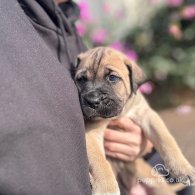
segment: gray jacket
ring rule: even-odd
[[[0,195],[87,195],[91,193],[88,174],[88,166],[84,136],[84,124],[77,94],[77,90],[71,77],[69,69],[77,54],[85,49],[80,39],[75,33],[73,23],[78,12],[76,5],[70,2],[63,6],[65,11],[64,15],[56,5],[50,0],[0,0]]]

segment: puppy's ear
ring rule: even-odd
[[[74,64],[71,66],[71,74],[72,78],[74,78],[76,71],[84,56],[84,53],[80,53],[82,54],[79,54],[75,60]]]
[[[93,53],[95,49],[92,49],[88,50],[82,53],[78,54],[77,59],[75,61],[74,67],[77,68],[78,68],[78,67],[81,62],[82,61],[88,59],[86,58],[90,58],[88,57]]]
[[[77,56],[76,60],[75,58],[74,67],[76,69],[78,67],[81,61],[81,59]]]
[[[139,86],[145,81],[146,77],[142,69],[134,62],[129,60],[130,59],[125,59],[125,64],[126,64],[129,71],[129,77],[130,81],[131,89],[134,94],[136,94],[136,92]]]
[[[74,67],[77,68],[81,62],[84,57],[84,53],[80,53],[77,57],[74,64]]]

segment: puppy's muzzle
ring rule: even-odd
[[[106,95],[99,93],[101,92],[96,91],[92,91],[88,93],[83,96],[83,98],[85,105],[90,107],[96,109],[101,106],[107,103],[108,103],[108,98],[106,98]]]
[[[103,92],[100,90],[93,90],[81,95],[81,105],[84,116],[89,119],[93,119],[97,117],[106,118],[110,118],[118,115],[122,110],[122,105],[120,100],[112,94],[112,95],[105,92]]]

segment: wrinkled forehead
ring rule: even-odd
[[[82,61],[81,61],[79,69],[82,71],[89,72],[89,74],[94,75],[94,74],[99,75],[104,75],[110,72],[116,72],[119,74],[123,74],[123,76],[126,72],[128,75],[128,70],[125,64],[124,63],[124,57],[121,53],[116,51],[109,48],[104,48],[102,49],[94,49],[87,53]]]

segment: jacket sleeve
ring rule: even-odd
[[[49,4],[49,0],[30,0],[33,5],[20,1],[20,5],[17,0],[1,0],[0,3],[0,102],[0,195],[86,195],[91,194],[88,173],[88,166],[84,136],[84,124],[77,94],[77,91],[69,73],[66,53],[63,54],[63,45],[61,42],[61,60],[59,60],[59,54],[54,47],[57,47],[62,38],[57,37],[58,29],[52,17],[48,15]],[[71,50],[77,53],[74,39],[68,43],[72,45]],[[21,8],[21,4],[26,7],[27,11],[32,14],[30,16]],[[36,9],[36,13],[43,17],[38,22],[34,9]],[[58,41],[53,47],[49,40]],[[44,21],[48,22],[49,26],[45,25]],[[34,23],[40,28],[35,28]]]

